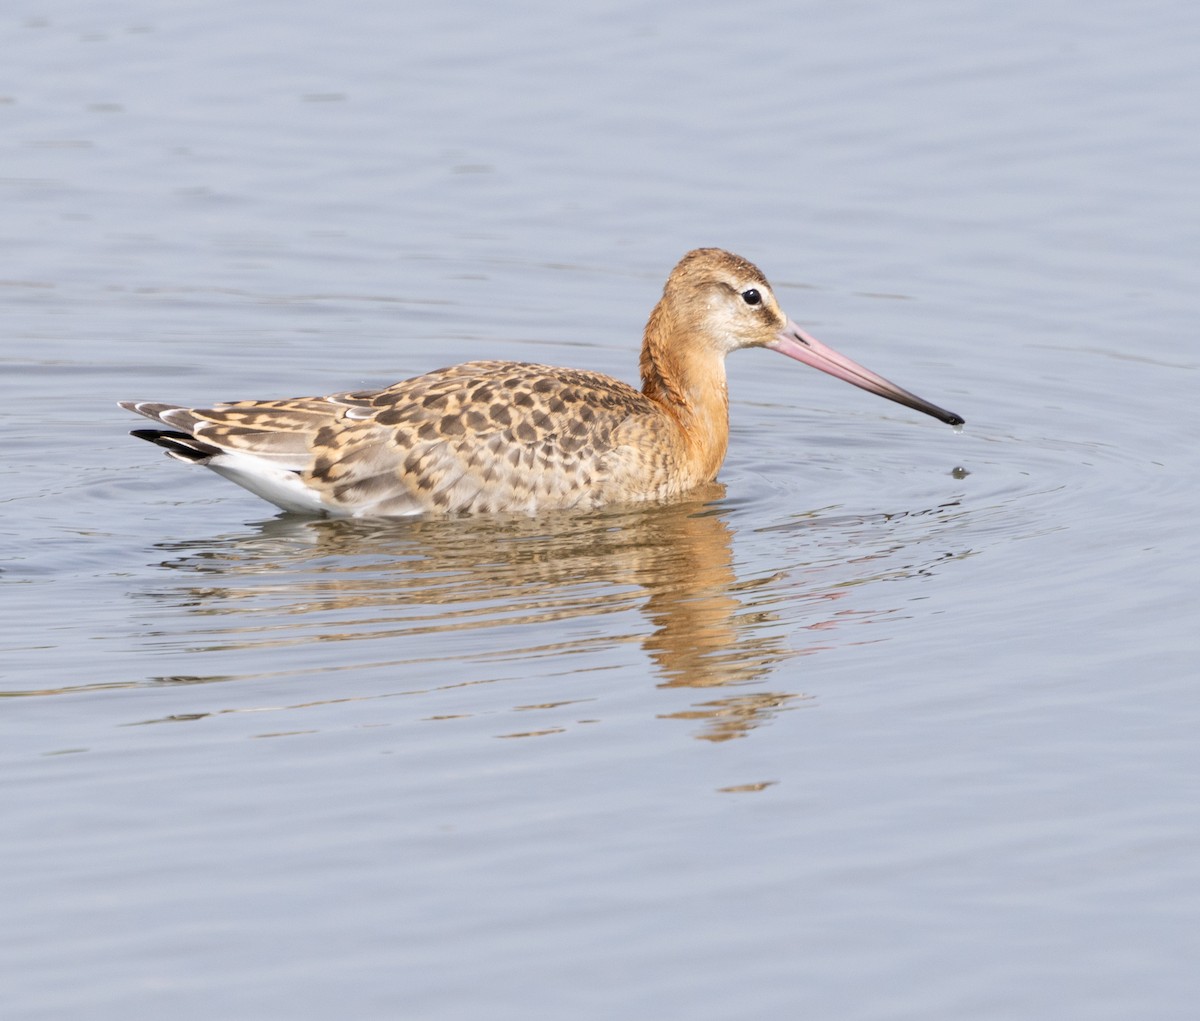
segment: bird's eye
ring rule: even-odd
[[[754,306],[759,306],[762,302],[762,298],[760,293],[757,289],[751,288],[741,292],[741,296],[747,305]]]

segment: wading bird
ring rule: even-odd
[[[524,512],[670,499],[714,479],[726,455],[729,431],[725,357],[734,350],[759,347],[779,352],[881,396],[956,426],[964,419],[906,391],[817,341],[783,313],[765,277],[753,264],[724,250],[709,248],[689,252],[672,271],[647,324],[640,358],[641,390],[599,373],[512,361],[474,361],[426,373],[381,389],[284,400],[247,400],[194,409],[154,402],[121,402],[122,407],[156,421],[162,428],[136,430],[132,434],[161,446],[175,459],[206,466],[286,511],[343,517],[374,517],[473,512]]]

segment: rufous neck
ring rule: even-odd
[[[667,410],[682,429],[698,478],[706,480],[714,478],[724,458],[728,440],[728,397],[723,355],[701,338],[688,335],[688,327],[674,316],[667,301],[661,301],[652,312],[646,327],[640,362],[643,394]]]

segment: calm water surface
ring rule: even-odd
[[[1200,988],[1200,701],[1197,697],[1197,269],[1197,10],[1184,4],[910,5],[723,5],[484,6],[123,4],[35,6],[0,21],[4,335],[0,345],[0,601],[2,950],[5,1017],[388,1018],[1191,1018]],[[471,357],[509,357],[594,368],[632,380],[641,327],[677,257],[708,243],[736,249],[767,271],[789,313],[826,341],[968,420],[956,432],[762,351],[731,358],[732,446],[719,483],[674,506],[516,519],[356,523],[289,519],[215,476],[168,461],[129,437],[117,398],[199,402],[367,387]]]

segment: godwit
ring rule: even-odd
[[[908,392],[815,340],[782,312],[764,275],[749,261],[712,247],[689,252],[672,271],[646,326],[640,360],[642,390],[602,374],[521,362],[475,361],[430,372],[378,390],[337,393],[326,397],[222,403],[203,410],[151,402],[121,402],[121,406],[168,427],[133,431],[133,435],[161,446],[175,459],[204,465],[288,512],[358,517],[470,512],[523,512],[672,498],[714,478],[724,460],[728,439],[728,401],[724,359],[732,350],[766,347],[954,426],[965,420]]]

